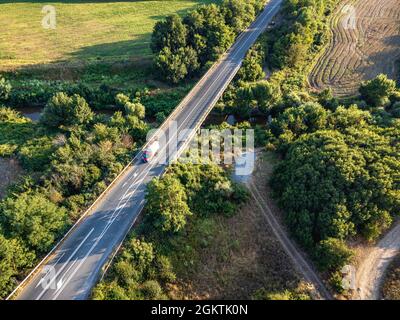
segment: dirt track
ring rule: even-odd
[[[290,238],[280,220],[279,210],[270,198],[271,191],[267,185],[266,181],[267,181],[266,177],[260,181],[261,172],[267,171],[265,165],[261,167],[263,159],[258,159],[253,177],[247,182],[247,186],[253,199],[255,204],[261,212],[270,228],[283,249],[291,260],[295,267],[308,283],[312,284],[315,289],[314,295],[314,299],[321,299],[332,300],[333,298],[309,262],[305,258],[302,253],[296,245]]]
[[[393,228],[377,244],[362,262],[358,268],[356,276],[356,282],[359,292],[355,295],[354,299],[371,300],[375,300],[380,299],[380,291],[386,270],[390,264],[390,263],[396,256],[400,250],[400,223],[396,223],[398,224]]]
[[[335,95],[342,97],[355,95],[361,81],[371,79],[381,73],[385,73],[392,79],[398,78],[399,73],[397,61],[400,57],[400,0],[345,0],[339,7],[331,22],[332,37],[328,46],[314,67],[309,77],[310,85],[319,90],[331,87]]]
[[[249,183],[249,189],[251,194],[254,200],[262,211],[273,232],[279,241],[286,253],[292,260],[292,261],[298,270],[304,277],[307,281],[315,286],[317,292],[316,293],[317,297],[313,297],[316,299],[323,299],[332,300],[332,296],[325,287],[325,286],[314,271],[307,261],[303,257],[294,244],[288,237],[274,216],[270,208],[263,198],[260,192],[254,184],[255,183]]]

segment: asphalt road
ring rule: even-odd
[[[153,178],[162,174],[165,168],[165,164],[160,164],[155,157],[150,163],[143,163],[139,160],[130,167],[92,210],[91,214],[86,217],[68,236],[19,292],[17,299],[34,300],[57,300],[84,299],[88,298],[92,288],[96,283],[107,260],[123,240],[144,206],[146,184]],[[199,82],[195,88],[185,100],[180,110],[172,120],[176,120],[178,136],[185,129],[197,129],[206,115],[215,104],[237,72],[247,51],[270,22],[279,9],[282,0],[271,0],[263,11],[249,29],[242,34],[216,67],[203,78]],[[172,131],[168,128],[164,130],[168,138],[165,146],[161,145],[161,149],[173,149],[173,136]],[[183,140],[190,138],[190,132],[185,131]],[[183,142],[178,145],[178,151],[184,147]]]

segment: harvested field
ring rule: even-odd
[[[387,74],[391,79],[398,79],[399,71],[397,62],[400,57],[400,0],[345,0],[339,7],[331,22],[332,35],[331,40],[325,51],[318,60],[309,77],[309,82],[314,88],[321,90],[330,87],[336,96],[341,97],[352,96],[356,94],[361,81],[372,79],[381,73]]]
[[[1,199],[5,196],[5,192],[8,186],[14,182],[16,181],[16,180],[20,175],[22,171],[18,163],[15,159],[6,159],[0,158],[0,173],[1,177],[0,182],[0,199]]]

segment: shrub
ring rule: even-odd
[[[10,93],[12,89],[12,87],[9,81],[8,81],[4,78],[0,77],[0,102],[3,101],[3,102],[8,100],[9,98]]]
[[[148,184],[146,197],[147,203],[147,212],[150,216],[155,226],[165,232],[177,232],[183,229],[187,221],[187,217],[191,215],[189,207],[187,204],[187,195],[182,185],[178,179],[169,175],[167,175],[161,179],[154,179]]]
[[[369,81],[363,82],[359,90],[362,97],[367,103],[373,107],[378,107],[383,106],[389,102],[389,97],[395,92],[396,88],[396,81],[388,79],[386,75],[380,74],[374,79]]]
[[[343,277],[340,271],[335,271],[337,272],[333,272],[330,276],[329,281],[330,286],[332,287],[334,291],[338,292],[339,294],[343,294],[345,291],[345,289],[343,285]]]
[[[67,213],[65,209],[57,206],[40,193],[30,193],[26,192],[19,195],[15,198],[8,197],[1,204],[1,222],[5,232],[9,236],[23,239],[29,248],[36,250],[38,252],[46,252],[51,246],[55,239],[66,226],[67,222]]]
[[[328,239],[320,241],[316,248],[314,255],[320,269],[324,271],[331,271],[340,269],[350,262],[350,261],[353,256],[352,250],[347,247],[346,243],[342,240],[334,238],[328,238]]]
[[[160,299],[160,298],[162,294],[162,289],[160,285],[157,281],[153,280],[149,280],[144,283],[143,284],[141,290],[143,293],[145,299],[149,299],[153,300]]]
[[[92,111],[85,100],[78,95],[69,96],[63,92],[59,92],[52,97],[47,104],[43,111],[40,121],[46,126],[52,128],[57,128],[63,125],[65,126],[86,124],[93,120],[94,115]]]
[[[0,233],[0,298],[3,298],[16,286],[17,282],[16,276],[18,276],[21,268],[31,267],[35,257],[34,253],[27,250],[21,241],[16,239],[7,239],[2,235]]]

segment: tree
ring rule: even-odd
[[[94,115],[84,98],[83,98],[78,95],[68,96],[66,93],[60,92],[54,95],[49,101],[46,105],[41,116],[40,122],[51,128],[57,128],[63,125],[67,126],[74,125],[80,125],[89,123],[93,119]]]
[[[192,47],[196,52],[202,66],[210,61],[214,61],[234,42],[235,32],[231,27],[225,23],[224,17],[219,6],[213,4],[202,6],[191,12],[184,18],[184,22],[187,26],[188,32],[188,45]]]
[[[242,31],[255,19],[256,13],[256,9],[254,5],[254,0],[253,3],[251,1],[231,0],[224,0],[221,6],[221,11],[224,16],[226,24],[233,28],[236,34]]]
[[[397,211],[400,204],[400,194],[396,182],[396,175],[400,168],[400,161],[397,156],[399,149],[396,143],[395,131],[391,129],[384,131],[373,126],[360,127],[355,126],[344,129],[342,133],[335,130],[322,130],[309,134],[304,134],[290,145],[283,161],[277,166],[271,183],[281,204],[286,210],[288,223],[292,231],[298,240],[308,248],[312,248],[314,244],[331,237],[343,240],[358,232],[369,240],[374,240],[390,225],[392,217]]]
[[[297,107],[292,107],[287,109],[275,119],[271,124],[271,129],[274,134],[279,137],[283,135],[286,137],[290,136],[292,140],[305,133],[309,133],[326,128],[328,113],[322,106],[317,103],[307,103]],[[292,142],[285,139],[281,141]]]
[[[157,22],[152,33],[151,48],[155,54],[161,51],[165,48],[168,48],[172,53],[182,48],[186,47],[186,42],[187,32],[186,27],[183,23],[181,17],[175,14],[169,16],[163,21]]]
[[[369,81],[363,82],[359,90],[362,98],[370,105],[373,107],[383,106],[389,102],[389,97],[395,92],[396,88],[396,81],[388,79],[386,75],[380,74],[374,79]]]
[[[175,84],[186,78],[188,76],[193,75],[194,72],[198,70],[199,64],[196,52],[192,48],[188,47],[181,48],[176,51],[178,52],[173,52],[167,47],[163,48],[156,58],[156,65],[159,70],[164,78],[171,82]]]
[[[338,107],[336,111],[328,116],[328,122],[330,127],[342,132],[344,132],[347,128],[355,126],[359,128],[368,127],[372,122],[372,116],[370,112],[361,110],[356,105],[352,105],[347,108],[342,106]]]
[[[129,243],[128,249],[129,251],[128,255],[139,269],[143,271],[144,269],[148,268],[153,261],[155,257],[154,249],[152,244],[135,238],[133,238]],[[126,258],[128,257],[123,255],[122,258]]]
[[[35,257],[34,253],[27,250],[22,243],[22,242],[16,239],[7,239],[2,235],[0,233],[0,298],[4,298],[15,286],[17,284],[17,280],[14,278],[21,272],[19,271],[23,268],[32,266],[33,261]]]
[[[265,77],[265,74],[262,67],[264,59],[264,55],[259,45],[255,45],[248,52],[242,64],[241,68],[238,73],[238,77],[239,77],[241,81],[248,82],[254,82],[260,80]]]
[[[185,190],[179,180],[170,175],[166,175],[161,179],[155,178],[148,184],[146,197],[147,203],[147,212],[151,217],[155,226],[165,232],[178,232],[185,226],[187,219],[191,214],[190,210],[187,204],[187,196]]]
[[[131,101],[129,97],[121,93],[117,95],[115,99],[118,106],[123,107],[126,115],[132,115],[137,117],[140,119],[144,119],[145,117],[145,107],[138,100],[132,101]]]
[[[43,195],[37,192],[31,193],[25,192],[15,198],[7,197],[1,205],[1,221],[7,235],[22,239],[29,248],[42,252],[46,252],[53,243],[56,238],[66,225],[67,221],[67,213],[65,209],[51,202]]]

